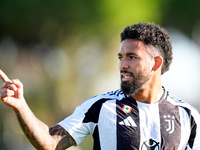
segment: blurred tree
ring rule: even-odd
[[[96,8],[98,4],[94,1],[90,0],[83,1],[79,0],[74,1],[72,0],[61,0],[57,1],[53,0],[43,1],[37,0],[31,1],[33,0],[20,0],[16,1],[10,0],[0,0],[0,21],[1,19],[0,28],[0,37],[8,36],[24,44],[32,42],[45,42],[48,44],[54,44],[58,42],[59,38],[65,35],[70,35],[73,31],[77,29],[77,26],[87,26],[88,24],[92,24],[99,15]]]
[[[147,0],[141,1],[137,1],[127,0],[126,2],[120,1],[108,1],[88,0],[84,1],[78,0],[75,1],[71,0],[61,0],[57,1],[53,0],[46,1],[34,0],[36,1],[28,0],[20,0],[16,1],[10,0],[1,0],[0,3],[0,37],[8,36],[21,43],[24,44],[35,42],[39,42],[48,44],[53,45],[60,42],[64,38],[69,38],[71,34],[75,34],[79,32],[87,31],[91,31],[100,34],[106,32],[105,30],[116,29],[117,26],[123,28],[128,24],[132,24],[139,21],[146,21],[150,20],[159,21],[160,15],[159,5],[158,0],[151,1],[151,4]]]
[[[194,28],[198,23],[199,26],[199,21],[200,8],[199,10],[200,1],[198,0],[192,0],[194,1],[186,0],[164,0],[166,1],[162,1],[161,5],[163,14],[162,17],[162,24],[163,24],[168,27],[173,27],[180,30],[190,37],[192,36],[192,32]]]
[[[187,35],[191,35],[192,28],[199,22],[199,7],[200,1],[196,0],[192,1],[186,0],[172,0],[166,1],[154,0],[150,2],[146,0],[140,1],[134,1],[130,0],[122,1],[109,1],[87,0],[83,1],[79,0],[74,1],[72,0],[61,0],[57,1],[53,0],[46,1],[34,0],[36,1],[28,0],[20,0],[16,1],[10,0],[0,0],[0,38],[8,36],[21,43],[26,43],[39,42],[53,45],[60,42],[64,38],[69,38],[72,34],[87,30],[88,31],[92,30],[93,33],[99,31],[99,35],[103,31],[105,32],[106,27],[113,28],[120,27],[122,28],[128,24],[132,24],[141,21],[152,21],[168,26],[178,28],[185,32]],[[98,30],[95,30],[97,26]]]

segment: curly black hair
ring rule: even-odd
[[[170,41],[169,36],[166,30],[160,26],[153,23],[144,23],[142,22],[131,26],[127,26],[122,32],[120,35],[121,37],[121,42],[125,40],[126,39],[133,39],[143,41],[144,44],[153,46],[158,49],[160,53],[163,58],[163,65],[161,70],[161,74],[163,74],[170,69],[169,68],[169,67],[172,61],[172,46]]]

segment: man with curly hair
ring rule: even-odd
[[[1,100],[6,104],[12,107],[17,115],[20,124],[25,134],[33,145],[38,149],[53,150],[62,150],[74,145],[80,144],[90,132],[93,136],[94,142],[93,150],[167,150],[171,149],[175,150],[196,149],[200,150],[200,116],[197,110],[187,103],[175,97],[164,88],[161,83],[161,75],[169,70],[172,59],[172,46],[167,32],[161,27],[153,23],[139,23],[134,25],[126,27],[121,34],[121,45],[118,53],[120,74],[121,78],[121,88],[118,90],[95,96],[86,101],[75,109],[73,114],[66,118],[55,126],[50,128],[45,124],[36,118],[28,106],[23,95],[23,84],[17,79],[11,80],[0,70],[0,76],[6,82],[2,85],[1,96]]]

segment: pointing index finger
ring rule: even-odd
[[[4,72],[0,69],[0,76],[4,82],[11,82],[11,81]]]

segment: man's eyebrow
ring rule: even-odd
[[[125,54],[127,55],[126,56],[134,55],[138,55],[136,53],[130,52]],[[118,53],[118,56],[122,56],[122,54],[120,53]]]
[[[122,54],[120,53],[118,53],[118,56],[122,56]]]
[[[130,52],[125,54],[128,56],[131,55],[138,55],[136,53]]]

